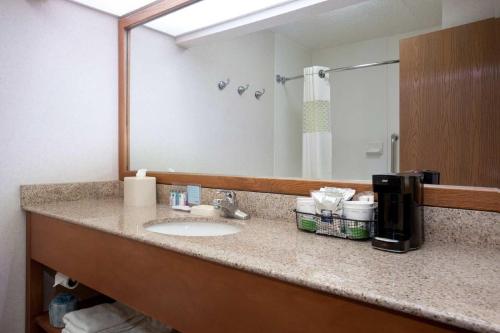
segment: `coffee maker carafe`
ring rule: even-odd
[[[375,227],[375,236],[372,242],[373,248],[394,252],[405,252],[420,248],[424,241],[423,204],[423,175],[416,173],[401,173],[397,174],[372,175],[373,190],[378,196],[378,218]]]

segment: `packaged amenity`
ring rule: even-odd
[[[350,189],[343,189],[330,187],[326,187],[316,191],[311,191],[311,197],[298,197],[295,211],[297,227],[301,230],[329,236],[359,240],[370,239],[373,235],[376,216],[376,203],[373,202],[373,193],[364,193],[363,201],[347,201],[353,198],[356,190]]]

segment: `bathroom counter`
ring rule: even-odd
[[[426,242],[422,249],[404,254],[395,254],[372,249],[370,242],[360,242],[321,236],[299,231],[292,221],[270,220],[255,218],[240,222],[243,230],[237,234],[213,237],[190,237],[162,235],[146,231],[143,226],[146,222],[157,219],[177,217],[182,218],[191,216],[185,213],[173,211],[166,206],[160,205],[153,209],[125,208],[121,199],[66,201],[24,206],[24,210],[76,224],[232,267],[355,300],[372,304],[470,330],[482,332],[500,332],[500,248],[483,248],[436,242]]]

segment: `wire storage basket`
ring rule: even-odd
[[[344,218],[338,215],[325,216],[317,214],[305,213],[295,210],[297,227],[300,230],[313,233],[330,236],[355,240],[366,240],[372,238],[374,234],[375,220],[357,220]]]

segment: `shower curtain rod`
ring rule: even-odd
[[[324,78],[327,72],[337,72],[364,68],[385,65],[399,63],[399,59],[394,60],[390,60],[381,62],[370,63],[351,66],[344,67],[340,67],[327,70],[320,70],[318,73],[319,77]],[[277,83],[285,84],[288,81],[296,79],[303,78],[305,75],[299,75],[291,77],[287,77],[277,74],[276,79]]]

